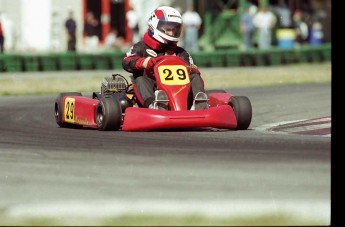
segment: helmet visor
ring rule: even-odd
[[[181,29],[182,27],[180,23],[174,22],[163,21],[159,21],[158,26],[157,24],[157,29],[163,33],[167,35],[175,38],[179,38],[181,33]]]

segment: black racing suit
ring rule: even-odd
[[[139,58],[146,57],[157,57],[167,55],[175,55],[180,57],[186,62],[188,66],[191,66],[190,74],[191,86],[191,90],[190,95],[193,96],[188,98],[192,100],[198,92],[204,92],[204,83],[200,75],[199,71],[194,64],[192,58],[187,51],[182,48],[176,45],[172,45],[162,44],[150,36],[146,32],[142,40],[132,46],[130,50],[127,53],[123,60],[122,65],[125,70],[133,74],[135,84],[138,92],[137,97],[139,95],[138,99],[142,106],[147,107],[155,100],[154,92],[156,85],[156,81],[150,77],[146,75],[145,70],[138,70],[136,67],[136,62]]]

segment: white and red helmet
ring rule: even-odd
[[[161,6],[154,10],[151,14],[148,23],[149,28],[148,29],[148,34],[155,39],[161,43],[166,44],[173,43],[177,43],[181,34],[182,26],[182,17],[180,13],[175,9],[171,7],[167,6]],[[173,34],[171,35],[166,34],[164,30],[162,30],[167,28],[172,29],[174,30]]]

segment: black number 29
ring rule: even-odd
[[[67,109],[66,114],[65,118],[66,116],[66,119],[73,119],[74,105],[74,103],[67,102],[66,107]]]
[[[176,72],[177,75],[179,80],[185,80],[187,76],[186,75],[185,70],[181,69],[177,69]],[[163,72],[164,74],[168,74],[167,75],[165,78],[165,80],[174,80],[173,74],[171,70],[169,69],[164,69]]]

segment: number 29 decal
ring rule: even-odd
[[[75,122],[74,117],[75,100],[74,98],[66,98],[65,100],[64,117],[66,122],[73,123]]]
[[[166,65],[158,67],[161,83],[163,84],[170,85],[184,85],[188,83],[189,83],[189,78],[187,70],[187,68],[183,66],[179,65]]]

